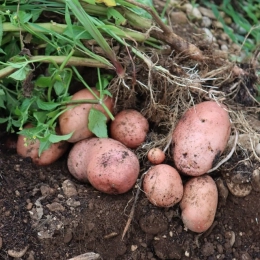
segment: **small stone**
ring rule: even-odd
[[[208,42],[212,43],[210,42],[216,41],[216,39],[213,35],[211,31],[207,28],[203,28],[203,29],[205,33],[205,38]]]
[[[207,16],[203,16],[202,18],[201,25],[203,27],[209,28],[212,24],[212,20],[208,17]]]
[[[33,203],[29,202],[26,207],[27,210],[31,210],[33,206]]]
[[[14,166],[14,170],[17,172],[21,171],[20,170],[20,166],[21,165],[17,164]]]
[[[222,44],[220,48],[222,49],[220,50],[227,52],[228,50],[228,46],[226,44]]]
[[[185,13],[181,11],[177,12],[172,12],[170,16],[171,16],[171,22],[174,24],[172,25],[177,24],[186,24],[188,23],[188,19]]]
[[[71,207],[77,207],[81,205],[80,202],[81,201],[76,201],[75,199],[71,198],[69,198],[66,202],[67,205]]]
[[[211,18],[209,19],[214,19],[215,21],[216,18],[212,10],[202,7],[200,7],[198,8],[202,15]]]
[[[252,260],[252,257],[246,252],[245,252],[241,254],[241,258],[239,259],[244,260]]]
[[[255,151],[258,156],[260,156],[260,143],[258,143],[255,148]]]
[[[223,251],[223,246],[221,244],[217,244],[217,250],[219,254],[223,254],[224,250]]]
[[[41,185],[40,189],[42,196],[48,196],[50,193],[50,186],[46,184],[42,185]]]
[[[216,183],[218,190],[220,201],[224,206],[226,202],[226,200],[227,198],[229,193],[228,189],[225,185],[222,179],[221,180],[220,178],[216,180]]]
[[[187,14],[191,20],[200,20],[202,19],[202,15],[198,8],[197,8],[192,5],[188,3],[183,6]]]
[[[260,171],[259,169],[255,169],[252,174],[252,180],[251,182],[253,190],[259,192],[260,190]]]
[[[66,243],[66,244],[70,242],[72,240],[73,234],[71,229],[67,229],[65,232],[64,237],[63,241],[64,239],[64,243]]]
[[[223,29],[223,24],[221,22],[217,21],[213,21],[212,23],[212,27],[215,29]]]
[[[136,245],[131,245],[131,250],[132,252],[137,251],[135,250],[139,247]]]
[[[230,180],[226,180],[227,186],[230,192],[235,196],[240,197],[244,197],[250,194],[252,190],[252,185],[249,183],[237,184],[233,182]]]
[[[201,251],[202,254],[207,257],[208,256],[213,255],[215,250],[214,249],[214,245],[211,243],[207,242],[202,246]]]
[[[251,179],[252,175],[252,173],[248,171],[234,171],[230,177],[230,179],[233,183],[238,184],[249,183]]]
[[[62,184],[62,188],[64,193],[66,197],[71,198],[69,197],[77,196],[78,194],[76,187],[73,182],[69,180],[65,180]]]
[[[54,212],[57,211],[64,211],[65,209],[61,204],[57,202],[52,202],[54,203],[48,204],[46,206],[49,210]]]

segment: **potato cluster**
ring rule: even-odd
[[[172,165],[164,163],[165,159],[165,152],[155,146],[146,154],[151,166],[144,175],[142,188],[149,201],[154,205],[160,207],[171,207],[179,203],[181,211],[181,217],[185,226],[192,231],[200,233],[208,229],[212,224],[214,220],[218,202],[218,194],[215,181],[206,173],[212,168],[226,147],[231,131],[231,125],[228,112],[226,107],[213,101],[206,101],[194,106],[186,111],[178,123],[172,135]],[[140,170],[139,160],[133,150],[141,146],[145,141],[149,128],[148,120],[139,112],[133,109],[129,109],[119,112],[109,126],[109,132],[110,138],[97,138],[88,128],[88,116],[92,106],[105,114],[109,123],[109,117],[100,104],[83,103],[78,105],[69,105],[67,110],[59,117],[59,126],[58,133],[64,134],[73,133],[68,142],[61,142],[53,145],[39,156],[39,141],[25,143],[24,136],[18,136],[17,151],[22,157],[31,157],[34,163],[41,165],[47,165],[55,161],[67,151],[69,142],[73,144],[68,156],[67,166],[70,172],[75,178],[82,182],[89,183],[99,191],[109,194],[121,194],[130,190],[136,183]],[[94,99],[98,92],[85,89],[78,92],[73,96],[72,100]],[[113,113],[114,100],[110,97],[105,95],[104,101],[108,109]],[[188,176],[184,184],[182,175]]]

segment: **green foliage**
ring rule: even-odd
[[[218,6],[207,1],[202,2],[213,10],[213,12],[220,22],[223,24],[224,30],[227,33],[234,43],[241,45],[243,50],[248,54],[252,53],[256,49],[256,45],[260,42],[260,2],[257,0],[242,1],[238,1],[235,6],[233,6],[231,0],[224,0],[220,6]],[[220,15],[220,11],[224,12],[228,16],[232,18],[233,22],[237,27],[234,29],[227,25],[224,20]]]

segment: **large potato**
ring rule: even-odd
[[[75,144],[74,145],[70,152],[68,160],[68,166],[69,170],[74,177],[82,181],[88,181],[99,191],[110,194],[118,194],[125,193],[133,187],[138,177],[140,168],[137,156],[129,149],[119,142],[110,138],[90,138],[92,139],[83,140]]]
[[[68,139],[68,142],[74,143],[83,139],[90,137],[94,135],[88,128],[88,117],[90,110],[92,107],[102,112],[106,115],[108,121],[109,121],[109,117],[105,112],[103,108],[100,104],[94,104],[86,103],[78,105],[69,105],[70,109],[64,112],[59,118],[60,131],[64,135],[74,132],[70,139]],[[88,99],[93,100],[95,99],[91,92],[87,89],[83,89],[73,94],[72,100],[81,100]],[[105,96],[104,103],[111,112],[113,109],[113,100],[110,96]],[[96,89],[92,89],[98,97],[99,93]]]
[[[161,207],[170,207],[174,205],[180,201],[183,195],[183,186],[181,178],[178,172],[172,167],[168,165],[164,164],[160,164],[150,168],[144,178],[143,185],[143,189],[149,201],[156,206]]]
[[[145,141],[146,136],[149,129],[149,125],[147,119],[139,112],[133,109],[128,109],[120,112],[116,115],[114,120],[112,122],[110,128],[110,134],[112,138],[119,141],[125,145],[130,148],[136,148]]]
[[[187,111],[179,121],[173,133],[173,157],[176,167],[183,173],[192,176],[198,176],[203,174],[210,170],[224,150],[227,144],[231,130],[231,125],[228,113],[224,106],[213,101],[206,101],[194,106]]]
[[[16,149],[17,149],[17,153],[21,156],[25,158],[30,157],[35,164],[40,165],[47,165],[51,164],[57,160],[66,152],[69,147],[69,143],[65,141],[61,141],[57,143],[53,143],[48,149],[43,151],[39,157],[39,150],[40,144],[39,140],[35,139],[30,140],[24,136],[23,135],[19,135],[18,137]],[[31,126],[33,125],[29,124],[24,127],[24,128],[28,128],[33,127]]]
[[[184,224],[187,228],[194,232],[198,232],[198,233],[206,231],[212,224],[214,220],[217,207],[218,199],[218,193],[216,185],[213,179],[210,176],[207,175],[203,176],[195,177],[189,180],[184,186],[184,192],[183,197],[180,203],[180,207],[182,211],[181,217]]]

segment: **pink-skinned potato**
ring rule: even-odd
[[[93,187],[102,192],[109,194],[121,194],[130,190],[135,184],[139,174],[140,167],[138,158],[133,152],[120,142],[110,138],[98,138],[94,137],[75,143],[71,150],[68,159],[68,168],[71,174],[80,181],[88,181]]]
[[[225,106],[213,101],[206,101],[194,106],[186,111],[178,123],[173,133],[173,159],[178,170],[184,174],[192,176],[199,176],[204,174],[211,169],[225,149],[230,136],[231,129],[231,125],[228,113]]]
[[[40,144],[39,140],[35,139],[31,140],[22,135],[18,135],[17,143],[16,147],[17,153],[18,154],[24,158],[30,157],[35,164],[43,166],[52,164],[60,158],[67,151],[69,147],[69,143],[65,141],[61,141],[56,143],[51,144],[51,145],[48,149],[43,151],[39,157],[39,150]],[[27,124],[24,128],[31,128],[32,126],[31,124]],[[60,134],[58,127],[56,131],[58,135],[59,134]]]
[[[104,109],[100,104],[96,104],[84,103],[85,104],[72,105],[68,105],[69,110],[67,110],[59,116],[59,123],[61,134],[65,135],[73,132],[72,136],[66,141],[73,143],[77,142],[84,139],[94,136],[94,134],[89,130],[88,125],[88,120],[90,109],[94,108],[104,113],[107,118],[107,123],[110,119]],[[74,94],[71,100],[85,100],[83,99],[95,100],[95,98],[92,94],[88,89],[82,89]],[[104,99],[104,103],[108,109],[113,115],[113,110],[114,102],[111,97],[105,95]],[[99,97],[99,92],[93,88],[93,92]]]
[[[141,113],[136,110],[132,109],[125,109],[127,110],[123,110],[116,115],[114,120],[111,123],[110,128],[110,132],[111,138],[112,138],[119,141],[125,145],[129,148],[136,148],[144,142],[149,129],[149,125],[147,120]]]
[[[161,207],[170,207],[178,203],[182,199],[183,193],[183,186],[181,178],[178,172],[172,167],[166,164],[158,164],[158,165],[151,167],[146,174],[144,178],[143,185],[143,189],[149,201],[156,206]]]
[[[181,217],[184,224],[188,229],[194,232],[200,233],[206,231],[212,224],[214,220],[216,212],[218,200],[218,194],[217,187],[214,181],[211,177],[207,175],[202,175],[204,176],[194,177],[187,182],[184,186],[184,192],[183,197],[180,203],[180,207],[182,212]]]

